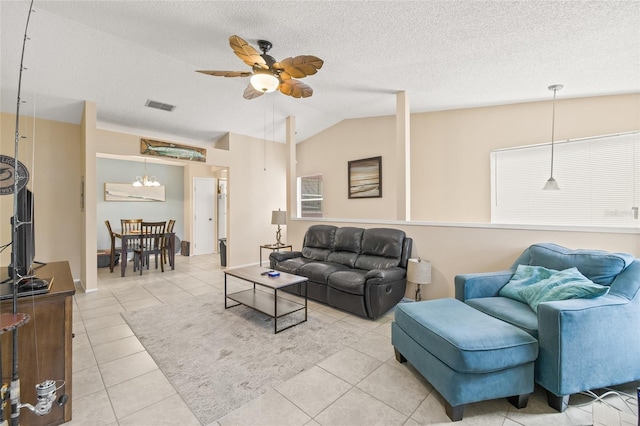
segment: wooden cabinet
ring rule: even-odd
[[[72,325],[73,303],[72,299],[75,289],[68,261],[49,263],[37,269],[35,274],[40,278],[55,278],[49,293],[35,296],[26,296],[18,298],[18,312],[30,315],[30,321],[18,329],[18,374],[20,379],[21,403],[28,403],[35,406],[37,401],[35,385],[48,379],[57,381],[58,388],[63,380],[66,385],[57,391],[57,397],[66,393],[69,397],[68,403],[61,407],[54,403],[50,414],[39,416],[25,408],[20,410],[20,424],[24,426],[57,425],[71,420],[72,406]],[[1,335],[2,372],[5,383],[9,384],[12,376],[12,331]],[[11,299],[0,302],[0,312],[13,312]],[[8,400],[5,419],[9,419],[10,404]]]

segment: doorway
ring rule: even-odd
[[[193,194],[194,205],[193,232],[194,239],[192,248],[193,255],[213,254],[215,250],[215,222],[214,220],[216,207],[216,178],[208,178],[194,177]]]

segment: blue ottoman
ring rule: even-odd
[[[400,362],[410,362],[446,400],[445,408],[448,416],[455,422],[463,418],[464,404],[503,397],[507,397],[512,404],[518,408],[525,407],[534,388],[534,363],[538,354],[538,341],[519,328],[485,314],[455,299],[439,299],[420,302],[397,304],[395,311],[395,320],[392,325],[392,343],[395,349],[396,359]]]

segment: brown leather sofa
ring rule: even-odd
[[[309,298],[367,318],[376,319],[396,305],[404,297],[406,285],[406,269],[412,246],[412,239],[407,237],[403,231],[395,229],[379,228],[336,227],[329,225],[312,225],[306,232],[301,251],[270,253],[270,267],[275,270],[308,277],[307,288]],[[298,286],[293,292],[300,294],[303,287]]]

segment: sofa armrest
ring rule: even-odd
[[[302,252],[300,251],[275,251],[271,253],[269,257],[277,262],[279,262],[290,259],[300,257],[302,257]]]
[[[367,282],[367,285],[377,285],[389,282],[400,280],[406,276],[406,271],[404,268],[396,267],[381,269],[374,269],[367,272],[364,277]]]
[[[608,295],[591,299],[576,299],[539,304],[538,313],[538,337],[540,350],[536,371],[536,382],[559,397],[591,389],[637,380],[640,376],[640,341],[637,328],[640,318],[640,297],[630,301],[617,295]]]
[[[369,270],[365,275],[365,290],[364,295],[368,318],[375,319],[383,315],[396,305],[405,296],[406,284],[406,269],[399,267],[392,267],[390,268]]]
[[[461,301],[473,298],[490,297],[498,296],[499,291],[509,280],[513,276],[513,271],[509,270],[496,272],[482,273],[463,274],[455,276],[455,298]]]

